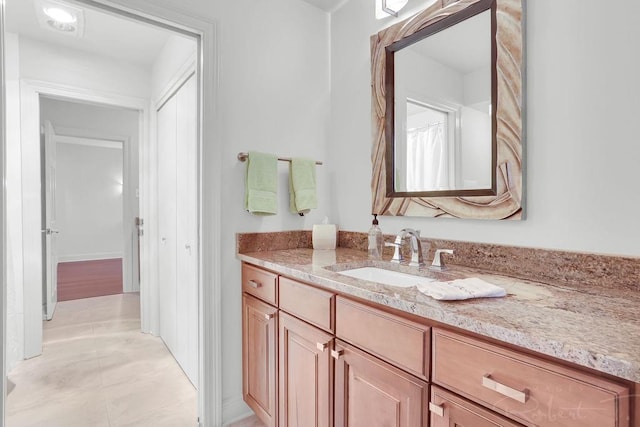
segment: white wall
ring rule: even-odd
[[[77,87],[140,98],[148,98],[150,89],[149,78],[149,72],[142,67],[72,49],[55,46],[20,36],[20,66],[21,78],[55,83],[68,86]]]
[[[487,114],[467,106],[461,108],[461,119],[462,123],[460,152],[457,159],[460,166],[460,188],[468,188],[472,189],[483,188],[490,188],[491,184],[491,117]]]
[[[525,141],[527,175],[525,182],[525,221],[486,221],[382,217],[379,222],[384,233],[394,233],[405,227],[420,228],[424,236],[451,239],[625,255],[640,255],[638,216],[640,205],[637,174],[640,146],[635,142],[640,132],[640,104],[634,94],[640,93],[640,58],[628,49],[632,40],[640,40],[640,27],[636,24],[640,3],[630,0],[599,2],[537,0],[527,3],[526,24],[527,65],[526,72],[527,101],[525,111],[527,126]],[[370,186],[371,172],[370,71],[369,36],[391,24],[395,19],[376,21],[374,17],[374,2],[367,0],[351,0],[332,15],[332,131],[329,138],[330,168],[335,177],[332,188],[335,194],[334,215],[344,229],[365,231],[370,223],[371,199]],[[428,2],[415,1],[398,19],[403,19]],[[614,19],[601,19],[612,10],[625,10]]]
[[[314,223],[320,223],[324,216],[330,214],[333,201],[330,196],[331,166],[326,142],[328,138],[330,82],[329,77],[329,16],[317,9],[298,0],[264,2],[255,0],[227,2],[227,9],[220,18],[220,104],[223,168],[220,175],[224,180],[222,196],[223,210],[222,263],[225,267],[222,273],[223,323],[223,391],[226,399],[241,395],[241,290],[240,264],[235,258],[235,232],[268,231],[294,229],[310,229]],[[324,161],[324,165],[317,168],[318,209],[303,217],[288,212],[288,169],[286,164],[279,163],[279,215],[269,217],[253,216],[243,210],[245,165],[236,160],[237,152],[250,150],[266,151],[282,156],[302,156]]]
[[[395,76],[402,76],[401,80],[404,84],[397,82],[395,87],[396,95],[396,100],[411,97],[426,103],[430,102],[449,103],[457,105],[464,105],[464,77],[459,71],[412,50],[395,54]],[[426,74],[430,78],[424,78]]]
[[[92,145],[90,141],[82,139],[74,143],[56,143],[56,211],[57,223],[60,234],[58,238],[58,258],[60,262],[123,257],[124,253],[123,218],[123,147],[105,147]]]
[[[24,355],[24,323],[23,316],[24,312],[23,272],[22,221],[22,179],[20,167],[21,161],[19,63],[19,41],[17,35],[7,34],[5,41],[5,53],[6,103],[7,107],[6,118],[6,181],[6,246],[7,318],[6,332],[6,369],[8,373]]]
[[[222,167],[217,176],[222,182],[222,264],[223,350],[222,364],[223,420],[228,421],[248,411],[241,398],[241,286],[240,263],[235,257],[235,236],[237,232],[309,229],[331,211],[330,184],[331,179],[326,142],[328,137],[330,89],[329,14],[299,0],[239,0],[231,2],[211,2],[207,0],[160,0],[155,3],[216,22],[219,77],[216,100],[221,148]],[[317,170],[318,208],[305,217],[288,213],[287,165],[282,162],[279,167],[279,212],[277,216],[261,217],[251,215],[243,210],[245,165],[235,159],[239,151],[259,150],[285,156],[303,156],[325,161]]]
[[[150,90],[152,102],[156,102],[164,93],[168,88],[167,87],[173,80],[177,78],[183,69],[191,64],[195,65],[197,48],[197,44],[195,39],[177,35],[171,35],[153,63],[150,71],[151,75],[151,85]]]

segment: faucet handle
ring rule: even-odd
[[[391,260],[391,262],[399,263],[404,260],[403,259],[400,249],[401,249],[402,243],[390,242],[386,242],[384,243],[385,247],[394,247],[394,254]]]
[[[455,252],[451,249],[437,249],[435,252],[433,261],[431,266],[430,269],[437,270],[441,271],[447,269],[441,256],[442,253],[452,254]]]
[[[421,232],[422,231],[411,228],[405,228],[401,230],[400,235],[413,234],[414,234],[419,237]]]

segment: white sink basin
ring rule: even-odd
[[[414,286],[420,283],[427,283],[435,281],[435,279],[398,272],[375,267],[364,267],[347,270],[339,271],[337,273],[359,279],[380,283],[387,285],[406,288]]]

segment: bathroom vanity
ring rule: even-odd
[[[333,256],[302,248],[237,254],[242,261],[243,373],[243,396],[247,403],[268,426],[445,426],[456,425],[483,426],[511,426],[618,427],[639,425],[634,419],[635,395],[640,379],[640,357],[638,353],[638,322],[617,321],[624,302],[614,296],[608,299],[567,289],[456,266],[446,273],[418,272],[439,279],[475,275],[506,288],[508,297],[448,302],[436,302],[413,288],[399,288],[340,275],[337,271],[362,265],[389,266],[366,258],[365,251],[338,248]],[[623,325],[632,329],[620,332]]]

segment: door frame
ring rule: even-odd
[[[55,130],[50,120],[45,120],[41,132],[43,149],[40,151],[43,156],[41,175],[41,185],[45,189],[41,192],[44,205],[42,212],[42,234],[44,248],[43,253],[43,268],[45,272],[43,282],[43,320],[52,320],[57,303],[57,247],[58,233],[56,221],[56,199],[57,187],[56,183],[57,161],[57,146]],[[55,299],[51,297],[55,294]]]
[[[7,311],[6,298],[7,294],[6,277],[6,222],[5,218],[6,206],[5,202],[6,198],[5,186],[6,178],[6,170],[5,166],[6,158],[6,135],[5,114],[0,114],[0,175],[3,185],[0,185],[0,234],[2,237],[0,239],[0,282],[1,286],[0,295],[0,305],[2,313],[0,317],[0,334],[2,341],[2,350],[0,353],[0,359],[2,371],[1,389],[2,397],[0,400],[0,425],[4,425],[5,413],[5,403],[7,391],[6,362],[6,321]],[[4,59],[5,55],[4,38],[4,30],[0,30],[0,102],[2,107],[2,111],[6,111],[5,80],[5,66]],[[4,15],[5,2],[0,0],[0,28],[6,29]]]
[[[139,139],[141,148],[148,143],[147,126],[149,118],[148,104],[144,99],[121,96],[48,82],[24,79],[20,79],[20,89],[22,165],[23,233],[23,250],[25,254],[42,254],[42,236],[40,230],[42,221],[40,135],[40,97],[56,98],[77,102],[87,102],[102,105],[132,109],[140,112],[139,125]],[[42,259],[35,256],[26,256],[23,261],[24,269],[24,355],[26,359],[40,355],[42,351],[42,280],[43,264]],[[149,170],[140,170],[141,188],[144,177],[148,177]],[[143,299],[142,294],[150,292],[146,290],[140,294],[143,308],[147,300]],[[143,312],[153,312],[153,307],[147,307]],[[152,259],[143,259],[142,264],[150,263]],[[149,332],[144,326],[146,322],[142,321],[142,331]],[[146,202],[146,197],[141,198]]]
[[[199,330],[199,364],[198,421],[201,426],[217,426],[222,424],[221,313],[221,280],[220,265],[221,209],[220,205],[221,181],[217,171],[221,170],[220,145],[217,97],[218,89],[217,50],[214,23],[143,0],[71,0],[81,6],[94,7],[107,12],[190,34],[198,39],[198,90],[199,130],[198,135],[199,219]],[[3,343],[2,360],[3,370],[6,370],[6,269],[2,267],[2,337]],[[4,84],[4,31],[0,31],[0,97],[3,107],[6,106]],[[4,153],[6,146],[4,116],[0,119],[1,157],[0,171],[5,178]],[[3,374],[3,392],[0,404],[0,421],[4,421],[6,392],[6,376]],[[6,229],[5,218],[4,191],[2,187],[0,195],[2,229]],[[5,258],[6,233],[2,232],[0,251],[3,265]],[[146,180],[140,180],[141,190],[152,194],[153,186]],[[147,267],[140,273],[153,280],[152,269],[143,261]],[[147,245],[149,250],[143,251],[143,255],[153,260],[153,245]],[[151,165],[147,155],[140,169],[147,171]],[[143,328],[148,326],[149,313],[142,312]],[[4,2],[0,2],[0,20],[4,27]],[[141,207],[141,215],[146,215],[152,206],[146,204]],[[148,103],[141,108],[144,118],[148,120]],[[57,85],[53,90],[58,93],[71,89]],[[142,147],[142,158],[149,153]],[[134,98],[118,97],[130,101]],[[34,85],[42,82],[29,82]],[[85,90],[84,95],[91,97]]]

